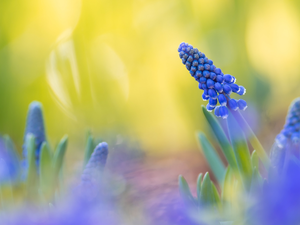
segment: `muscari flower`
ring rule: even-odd
[[[280,133],[276,138],[276,142],[280,145],[284,145],[288,140],[290,140],[295,143],[298,143],[300,140],[300,98],[296,98],[291,104],[287,115],[286,120],[284,127]]]
[[[207,58],[204,53],[201,52],[197,49],[188,44],[183,42],[180,45],[178,49],[179,55],[183,63],[189,71],[192,76],[195,80],[199,82],[199,89],[203,90],[202,98],[206,101],[208,100],[208,103],[206,107],[208,111],[214,110],[215,115],[224,119],[228,117],[228,107],[235,111],[239,109],[244,111],[247,107],[247,102],[241,99],[237,100],[230,97],[232,92],[242,95],[246,94],[246,89],[242,86],[235,84],[236,80],[234,76],[227,74],[224,75],[220,68],[217,68],[213,63],[213,61]],[[220,106],[217,106],[219,101]]]
[[[34,101],[29,106],[29,108],[27,116],[26,126],[24,138],[23,152],[23,156],[25,159],[23,163],[26,164],[23,166],[27,167],[26,156],[27,158],[27,151],[25,142],[26,138],[27,135],[30,134],[34,135],[35,139],[36,149],[36,161],[37,165],[39,164],[39,160],[41,147],[42,143],[46,141],[44,122],[43,116],[42,107],[41,103]]]
[[[280,133],[279,133],[275,139],[275,142],[272,147],[270,155],[271,162],[273,167],[279,172],[283,169],[290,157],[297,156],[299,151],[300,137],[300,98],[296,98],[291,104],[287,115],[286,120],[284,127]]]
[[[105,166],[108,154],[108,144],[105,142],[103,142],[98,145],[97,145],[88,162],[86,166],[81,177],[81,184],[84,186],[92,186],[99,183],[100,182],[99,177],[99,175],[100,177]]]

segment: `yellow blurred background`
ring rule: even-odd
[[[245,1],[241,0],[104,0],[17,0],[0,0],[0,132],[9,134],[20,148],[22,144],[27,109],[30,101],[37,100],[43,103],[48,137],[54,143],[66,133],[70,135],[70,142],[83,146],[86,131],[90,129],[95,135],[104,139],[112,139],[118,135],[126,135],[140,141],[144,149],[150,152],[169,152],[196,148],[195,130],[208,130],[202,114],[201,105],[206,103],[201,99],[202,92],[179,58],[177,48],[181,42],[187,42],[206,54],[225,73],[229,73],[235,76],[238,84],[246,87],[247,93],[243,98],[247,100],[249,107],[245,113],[258,135],[268,134],[268,139],[273,139],[283,124],[283,118],[292,99],[300,95],[299,85],[300,81],[300,1],[266,0]]]

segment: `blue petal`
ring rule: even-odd
[[[223,87],[222,84],[221,84],[217,82],[215,84],[215,89],[220,93],[224,92],[223,91]]]
[[[210,98],[207,96],[206,96],[203,92],[202,97],[202,98],[205,102],[206,101]]]
[[[246,93],[246,89],[242,86],[239,86],[239,92],[238,90],[237,94],[242,95],[244,95]]]
[[[217,99],[214,99],[210,98],[209,100],[209,104],[211,107],[215,107],[217,104]]]
[[[224,76],[224,81],[228,83],[233,83],[234,78],[232,78],[234,77],[228,74],[227,74],[225,75]]]
[[[247,104],[245,100],[241,99],[240,98],[237,102],[238,106],[240,110],[245,110],[247,108]]]
[[[207,104],[206,109],[210,112],[216,107],[209,105],[211,104]]]
[[[234,99],[230,99],[228,103],[228,104],[231,109],[235,111],[238,110],[238,105],[236,100]]]
[[[230,83],[230,86],[233,92],[235,92],[235,93],[239,91],[239,86],[236,84],[232,83],[231,85]]]
[[[230,95],[232,91],[231,87],[227,84],[225,84],[224,83],[223,88],[224,93]]]
[[[214,86],[215,82],[213,80],[209,79],[208,78],[206,85],[207,83],[207,87],[210,88],[214,88]]]
[[[217,106],[214,111],[214,114],[218,117],[220,117],[220,113],[219,110],[220,106]]]
[[[213,80],[215,80],[217,76],[214,72],[211,72],[210,74],[210,78]]]
[[[217,75],[216,81],[220,83],[223,83],[224,79],[222,75]]]
[[[210,72],[206,70],[203,71],[203,76],[207,78],[211,77],[210,76]]]
[[[219,94],[218,98],[220,105],[225,106],[226,106],[227,102],[227,100],[224,94]]]
[[[213,89],[209,89],[208,92],[209,96],[214,99],[217,99],[217,92]]]
[[[219,109],[220,117],[223,117],[221,118],[226,119],[228,116],[228,110],[226,106],[220,106]]]

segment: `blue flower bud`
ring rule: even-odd
[[[233,81],[234,80],[232,76],[228,74],[227,74],[225,75],[224,76],[224,81],[228,83],[232,83]]]
[[[228,110],[226,106],[221,106],[219,107],[219,111],[220,117],[223,117],[221,118],[226,119],[228,116]]]
[[[208,71],[210,70],[210,65],[208,64],[204,64],[204,69]]]
[[[206,84],[202,84],[202,88],[205,89],[207,89],[207,85]]]
[[[201,52],[199,52],[201,58],[205,58],[205,54]]]
[[[190,70],[194,72],[198,71],[197,70],[197,68],[193,66],[192,66]]]
[[[240,95],[244,95],[246,93],[246,89],[242,86],[239,86],[239,91],[237,92],[236,93]]]
[[[199,64],[198,66],[198,70],[201,71],[205,70],[204,69],[204,65],[203,64]]]
[[[207,57],[204,58],[204,63],[208,64],[209,62]]]
[[[200,82],[198,85],[198,88],[203,90],[202,85]]]
[[[199,58],[198,62],[201,64],[204,64],[204,58]]]
[[[213,61],[209,59],[208,62],[210,65],[213,65]]]
[[[207,80],[205,77],[201,77],[200,79],[200,83],[206,83],[206,79]]]
[[[213,71],[218,75],[220,75],[222,71],[221,70],[220,68],[217,68]]]
[[[217,75],[216,81],[220,83],[221,85],[223,83],[224,79],[222,75]]]
[[[207,111],[211,112],[211,111],[215,109],[216,108],[212,106],[208,103],[206,107]]]
[[[213,80],[215,80],[217,76],[214,72],[211,72],[210,74],[210,78]]]
[[[241,99],[240,98],[237,102],[238,106],[240,110],[245,110],[247,108],[247,104],[245,100]]]
[[[207,97],[209,97],[208,90],[209,89],[204,89],[204,90],[203,94]]]
[[[239,86],[236,84],[232,83],[231,85],[230,83],[230,86],[233,92],[235,92],[235,93],[239,91]]]
[[[193,61],[193,57],[191,56],[189,56],[187,60],[188,62],[192,62]]]
[[[202,99],[205,101],[209,100],[209,96],[204,95],[204,92],[202,95]]]
[[[216,68],[215,65],[210,65],[210,71],[213,72],[214,72]]]
[[[216,106],[214,112],[214,114],[218,117],[220,117],[220,113],[219,110],[220,106]]]
[[[206,85],[207,83],[207,87],[210,88],[214,88],[214,86],[215,82],[213,80],[209,79],[208,78]]]
[[[214,99],[210,98],[209,100],[209,104],[211,107],[215,107],[217,104],[217,99]]]
[[[211,77],[210,76],[210,72],[206,70],[203,71],[203,76],[207,78]]]
[[[182,58],[182,63],[185,64],[186,63],[186,59]]]
[[[223,85],[217,82],[216,81],[215,86],[216,91],[218,91],[220,93],[224,92],[223,91]]]
[[[192,66],[197,67],[198,66],[198,62],[199,61],[195,60],[192,62]]]
[[[230,95],[232,91],[231,87],[227,84],[224,84],[223,86],[223,90],[225,94]]]
[[[228,102],[228,106],[233,110],[235,111],[239,109],[237,108],[239,108],[236,100],[234,99],[230,99]]]
[[[224,94],[219,94],[218,98],[220,105],[225,106],[226,106],[227,102],[227,100]]]
[[[202,77],[202,72],[198,70],[197,70],[195,74],[195,76],[199,78]]]
[[[191,70],[189,71],[192,77],[193,76],[195,75],[195,72]]]
[[[216,91],[213,89],[209,89],[208,92],[209,96],[214,99],[217,99],[217,95],[218,96]]]

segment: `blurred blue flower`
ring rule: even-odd
[[[240,99],[240,100],[231,99],[230,96],[232,92],[242,95],[246,94],[246,89],[242,86],[235,84],[236,79],[231,75],[222,73],[221,69],[216,67],[213,63],[213,61],[207,58],[204,53],[198,51],[198,49],[194,48],[190,45],[186,43],[181,43],[178,49],[179,55],[183,63],[189,71],[192,76],[199,82],[199,89],[202,89],[204,91],[202,96],[203,100],[210,100],[206,107],[208,111],[216,110],[216,107],[218,107],[215,115],[224,119],[228,118],[228,111],[227,106],[233,110],[244,110],[248,107],[246,101]],[[221,107],[216,106],[219,100]]]
[[[300,98],[296,98],[291,104],[287,114],[286,121],[284,127],[275,139],[275,142],[272,147],[270,155],[272,165],[275,170],[280,173],[286,166],[286,162],[291,158],[289,157],[297,156],[299,159],[300,137]]]
[[[253,206],[249,213],[250,224],[263,225],[293,225],[300,224],[300,161],[292,157],[289,161],[287,169],[285,173],[272,179],[269,179],[267,183],[265,182],[263,191],[256,196],[256,202]]]
[[[6,147],[3,137],[0,137],[0,184],[9,183],[13,182],[17,180],[19,174],[19,170],[18,159],[12,154],[11,150]]]
[[[83,171],[81,178],[81,183],[83,186],[87,186],[91,187],[91,186],[99,184],[100,181],[101,183],[101,176],[106,163],[107,158],[108,154],[108,144],[105,142],[103,142],[96,146],[96,147]]]
[[[276,140],[278,144],[283,146],[289,140],[290,140],[294,143],[298,143],[300,140],[300,98],[296,98],[291,104],[289,109],[284,127],[280,133],[276,138]]]
[[[33,134],[35,138],[36,146],[36,157],[37,167],[39,164],[40,151],[42,143],[46,141],[44,122],[43,116],[42,107],[41,103],[34,101],[29,106],[29,108],[27,116],[26,126],[24,138],[23,153],[24,160],[23,165],[26,169],[27,167],[27,163],[26,159],[27,155],[27,151],[25,143],[26,136],[29,134]]]

